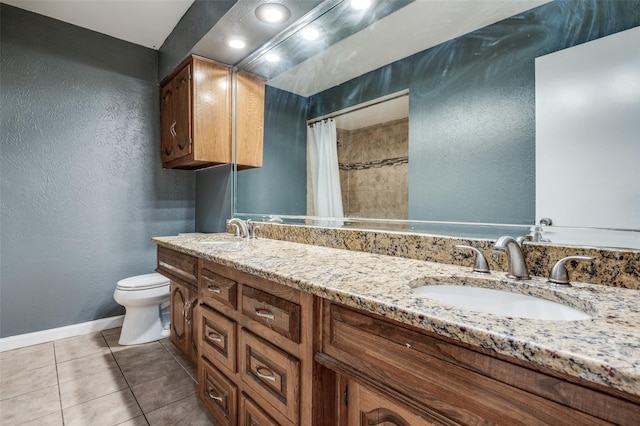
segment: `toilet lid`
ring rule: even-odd
[[[117,289],[124,290],[145,290],[169,285],[169,279],[158,273],[150,273],[131,277],[118,281],[117,285]]]

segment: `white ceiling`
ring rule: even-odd
[[[551,1],[549,0],[418,0],[380,20],[356,34],[344,39],[318,54],[268,81],[269,85],[306,97],[337,85],[385,65],[512,16]]]
[[[159,48],[184,14],[195,0],[3,0],[1,2],[72,24],[153,49]]]

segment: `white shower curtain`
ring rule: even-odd
[[[338,218],[344,218],[337,152],[336,124],[333,119],[315,123],[308,128],[308,146],[312,181],[315,216]],[[326,221],[326,225],[342,226],[342,221]]]

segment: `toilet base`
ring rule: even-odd
[[[170,333],[169,323],[163,324],[161,317],[157,309],[149,309],[149,307],[140,308],[132,307],[127,307],[125,316],[119,340],[119,345],[132,345],[146,343],[162,339],[168,337]]]

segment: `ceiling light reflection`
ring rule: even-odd
[[[290,10],[282,4],[278,3],[265,3],[255,8],[255,14],[257,18],[263,22],[270,23],[277,23],[284,22],[290,18],[291,14]]]
[[[265,55],[265,60],[266,60],[273,63],[278,62],[280,59],[281,58],[277,55],[272,53],[268,53],[270,54]]]
[[[358,10],[363,10],[368,9],[371,5],[371,0],[351,0],[350,4],[353,9]]]

